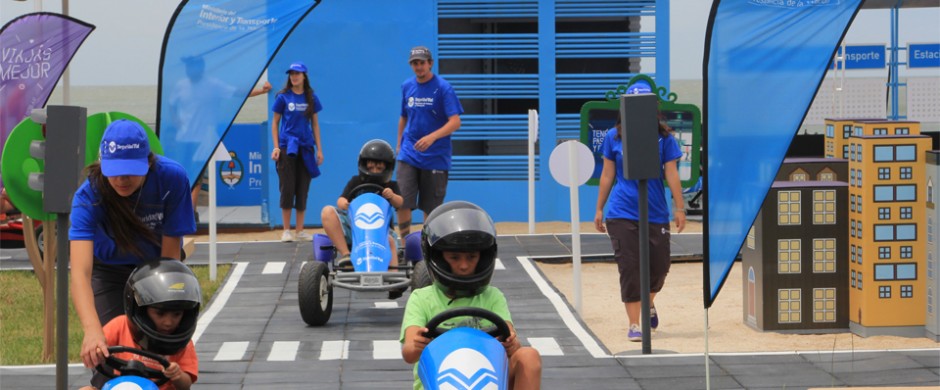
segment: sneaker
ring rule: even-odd
[[[288,230],[284,230],[282,234],[281,239],[282,242],[290,242],[294,241],[294,236],[292,232]]]
[[[311,234],[307,233],[304,231],[299,231],[294,234],[295,240],[298,241],[312,241],[313,236]]]
[[[652,307],[650,310],[650,325],[651,329],[656,330],[659,324],[659,320],[656,308]]]
[[[351,267],[352,265],[350,253],[345,255],[342,255],[337,261],[337,263],[336,263],[338,267]]]
[[[638,342],[642,341],[642,330],[638,324],[631,324],[628,333],[628,340],[634,342]]]

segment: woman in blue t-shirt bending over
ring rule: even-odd
[[[86,367],[96,367],[108,353],[102,326],[115,317],[123,313],[123,295],[126,282],[131,272],[142,262],[162,258],[181,259],[182,237],[196,232],[188,178],[182,166],[174,161],[151,153],[147,134],[141,125],[133,121],[119,120],[112,123],[106,128],[99,148],[100,160],[86,168],[88,178],[75,193],[72,204],[69,234],[71,263],[71,289],[74,305],[82,325],[84,336],[80,354]]]

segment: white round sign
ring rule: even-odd
[[[560,184],[567,187],[571,187],[572,175],[572,171],[574,171],[575,186],[579,186],[585,184],[592,174],[594,170],[595,166],[594,156],[588,147],[579,141],[574,140],[570,140],[557,145],[551,153],[549,164],[551,175]]]

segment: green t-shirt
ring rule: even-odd
[[[432,285],[412,292],[407,302],[402,322],[400,334],[400,342],[404,344],[405,330],[412,326],[424,327],[436,315],[448,309],[459,307],[475,307],[485,309],[493,312],[504,319],[507,323],[511,323],[511,317],[508,308],[508,304],[504,295],[499,289],[489,286],[481,293],[473,297],[452,299],[448,297],[439,289]],[[486,320],[469,317],[458,317],[441,324],[438,329],[449,329],[457,327],[467,327],[482,329],[494,325]],[[418,375],[418,365],[417,362],[414,366],[414,390],[424,390]]]

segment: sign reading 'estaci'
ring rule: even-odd
[[[928,44],[909,44],[908,51],[908,68],[917,68],[940,67],[940,43],[932,43]]]

